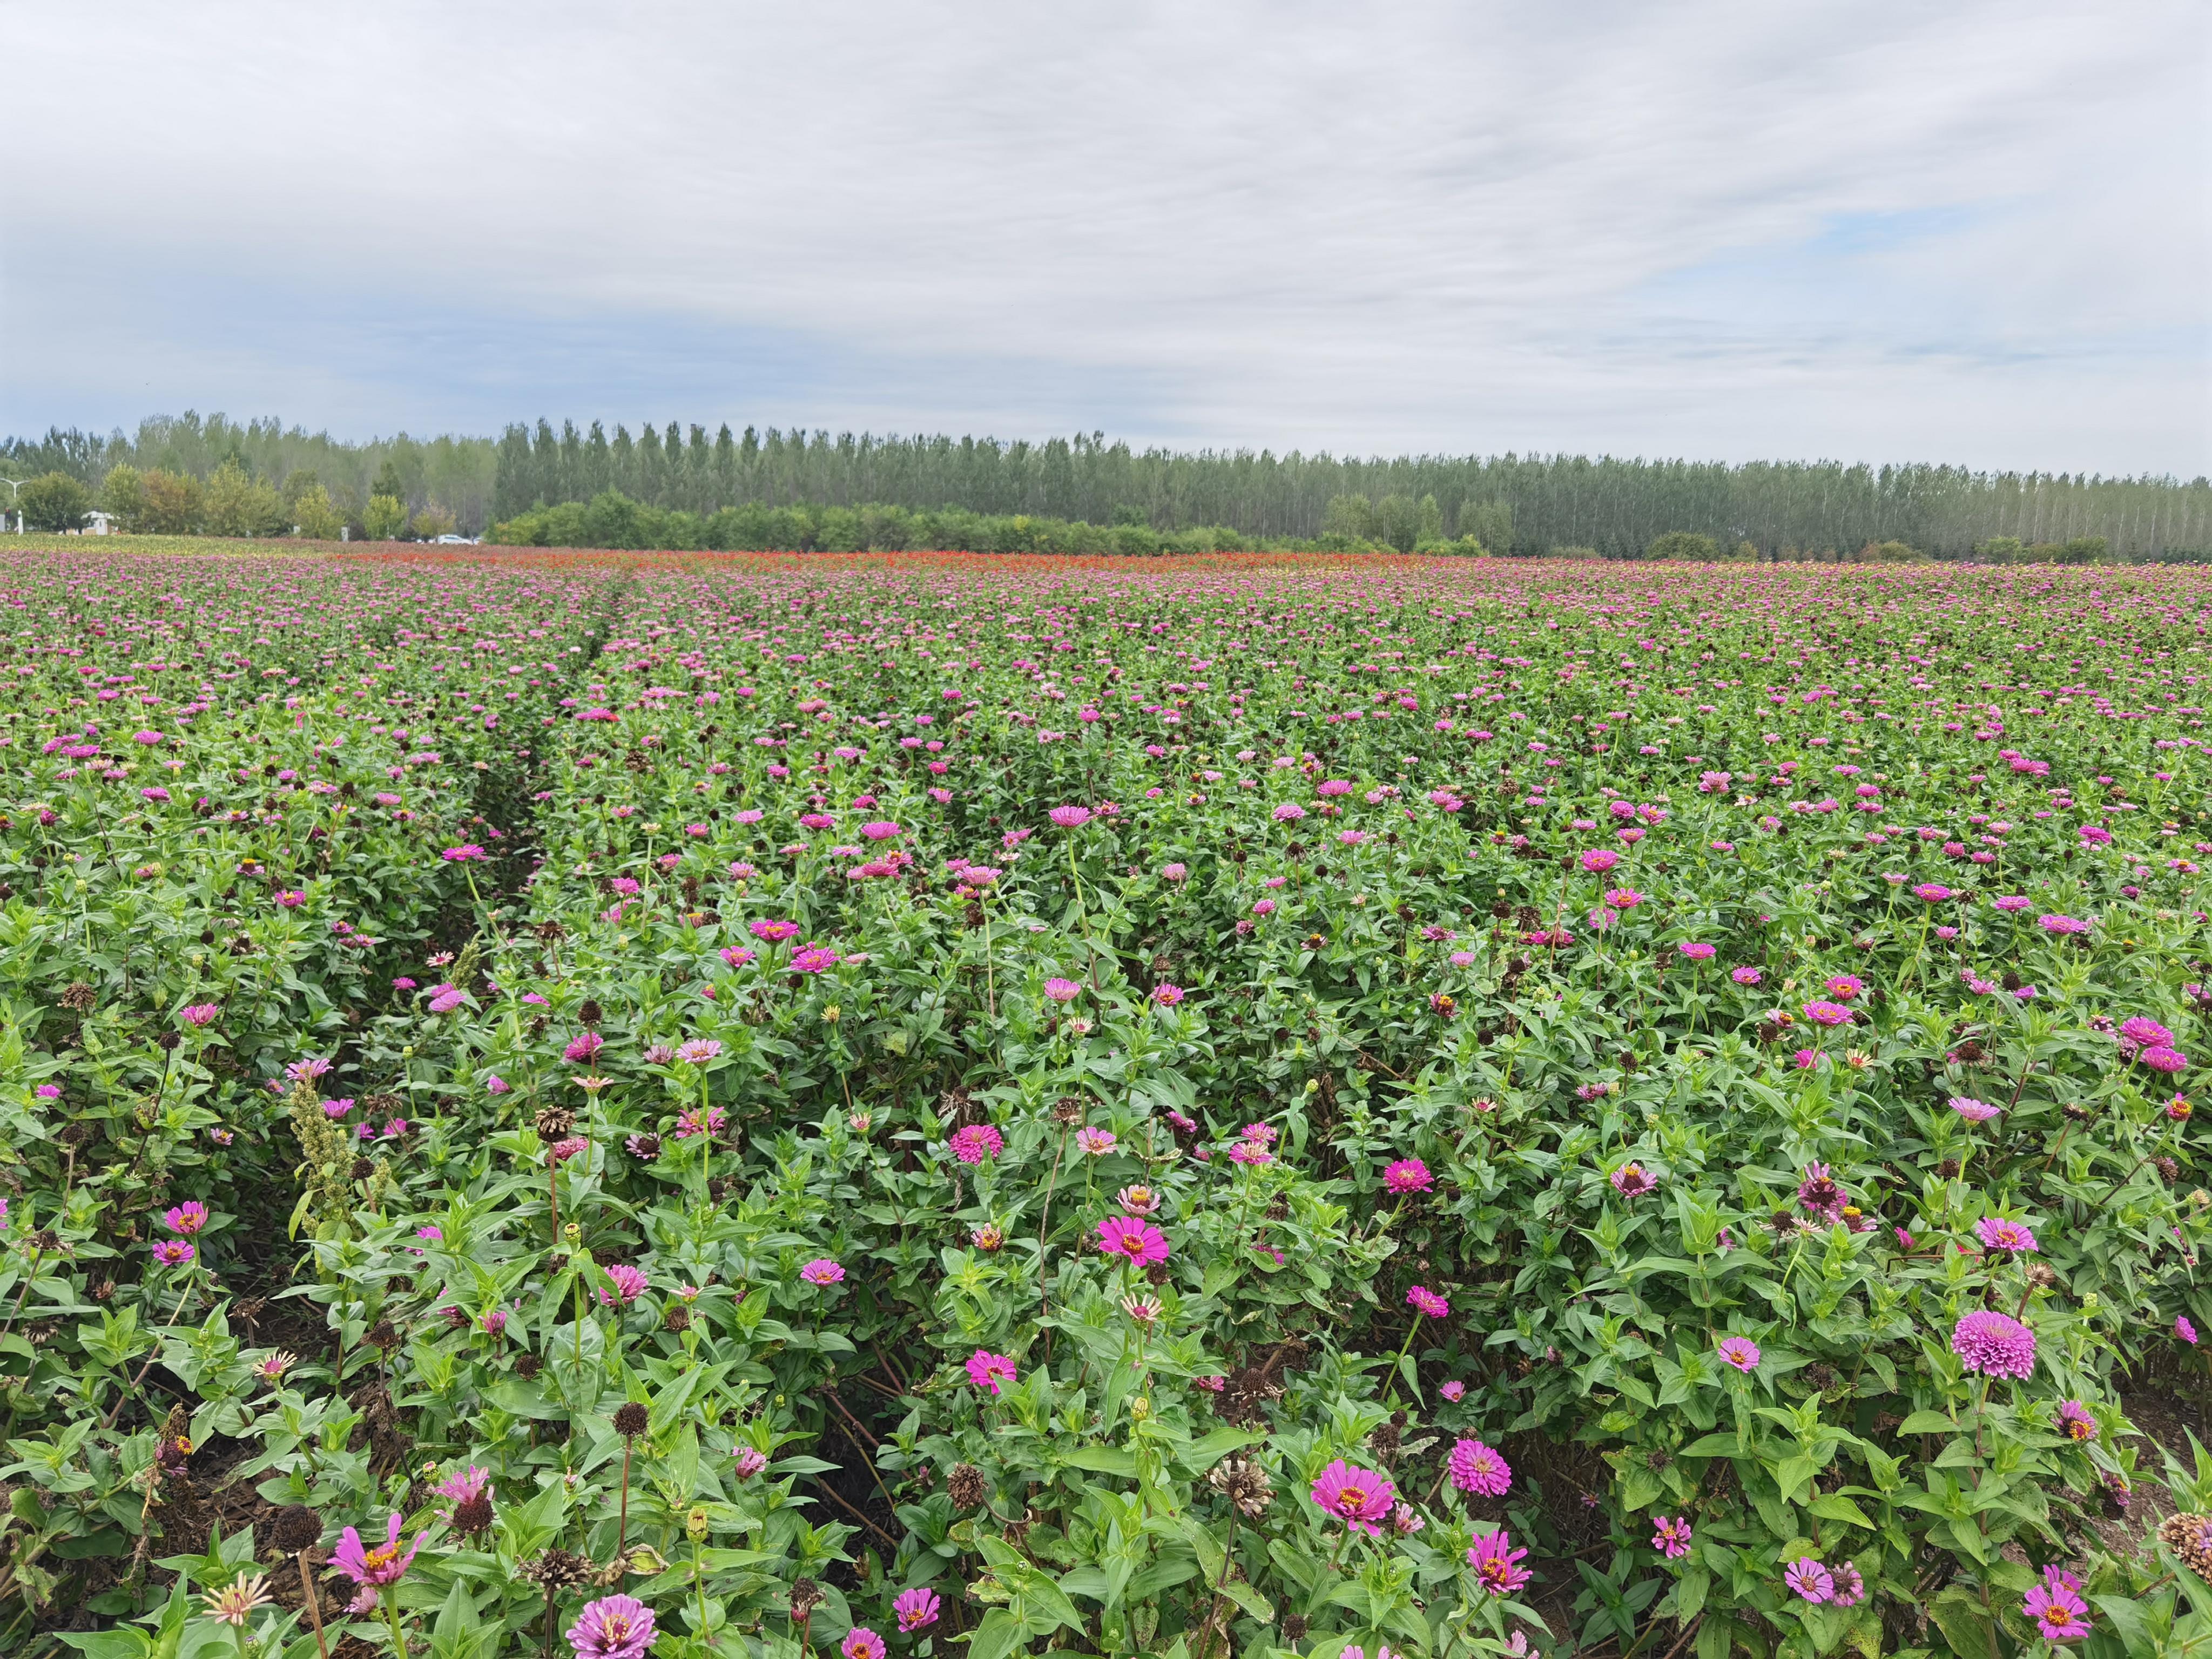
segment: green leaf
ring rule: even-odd
[[[1867,1516],[1860,1506],[1850,1498],[1838,1493],[1820,1495],[1807,1506],[1810,1513],[1821,1518],[1842,1522],[1875,1530],[1876,1523]]]
[[[1992,1623],[1976,1597],[1962,1589],[1954,1587],[1942,1591],[1929,1605],[1929,1618],[1940,1627],[1954,1654],[1979,1656],[1996,1651]]]
[[[1024,1641],[1025,1633],[1022,1622],[1005,1609],[994,1608],[987,1612],[969,1640],[968,1659],[1005,1659]]]
[[[1133,1479],[1137,1473],[1136,1461],[1133,1454],[1127,1450],[1106,1447],[1079,1447],[1063,1455],[1062,1461],[1066,1464],[1094,1473]]]
[[[1197,1473],[1205,1473],[1224,1455],[1266,1439],[1264,1435],[1225,1426],[1215,1430],[1178,1451],[1175,1456],[1177,1463]]]
[[[1899,1427],[1898,1432],[1905,1435],[1932,1434],[1949,1435],[1956,1432],[1960,1425],[1951,1418],[1943,1413],[1929,1410],[1917,1410],[1910,1414]]]

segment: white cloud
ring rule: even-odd
[[[1133,438],[1309,447],[1913,458],[2101,470],[2212,469],[2212,303],[2204,77],[2212,22],[2197,5],[2079,3],[1261,6],[278,5],[8,7],[16,130],[51,135],[0,188],[0,426],[125,420],[150,407],[266,409],[343,430],[478,425],[544,412],[1028,432],[1102,425]]]

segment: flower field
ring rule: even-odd
[[[1249,556],[1125,562],[919,556],[487,556],[0,554],[0,1653],[515,1659],[1008,1659],[1011,1655],[1806,1655],[2212,1653],[2212,1459],[2138,1431],[2134,1402],[2201,1422],[2212,1201],[2192,1088],[2205,1058],[2210,578],[2180,569],[1718,567]]]

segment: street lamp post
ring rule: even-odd
[[[18,532],[23,530],[22,519],[17,497],[21,483],[27,482],[4,478],[0,478],[0,483],[7,483],[11,487],[11,502],[17,502]],[[4,528],[4,521],[0,520],[0,528]]]

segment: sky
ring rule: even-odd
[[[1085,430],[1167,447],[1945,461],[1980,467],[2198,475],[2212,464],[2212,7],[2170,0],[1450,3],[753,3],[196,0],[192,5],[0,0],[0,73],[15,142],[0,174],[0,434],[128,426],[153,412],[271,416],[345,437],[497,429],[539,416],[1039,437]]]

